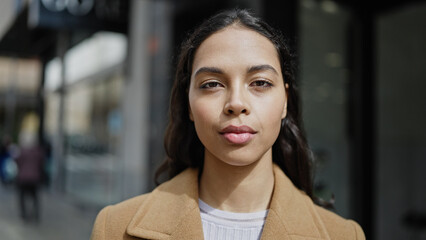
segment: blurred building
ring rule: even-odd
[[[279,27],[291,41],[299,56],[301,90],[305,125],[310,145],[314,152],[317,171],[315,185],[316,194],[327,200],[334,194],[336,210],[340,215],[356,219],[363,227],[369,239],[425,239],[426,191],[426,180],[423,172],[426,167],[426,128],[421,127],[426,118],[424,93],[426,70],[426,4],[422,1],[372,1],[367,4],[362,1],[332,0],[233,0],[229,1],[185,0],[177,1],[151,0],[5,0],[0,3],[0,133],[17,137],[27,116],[37,114],[37,130],[41,141],[52,146],[52,188],[62,191],[82,204],[90,206],[101,206],[119,201],[148,191],[154,187],[152,180],[156,166],[165,158],[162,140],[166,121],[173,66],[179,44],[190,29],[207,17],[224,8],[240,7],[252,9],[275,27]]]

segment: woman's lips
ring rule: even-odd
[[[254,135],[255,134],[247,133],[224,133],[223,135],[225,139],[231,143],[236,144],[242,144],[246,143],[251,140]]]
[[[253,129],[249,127],[244,125],[242,126],[236,126],[230,125],[225,128],[220,132],[224,137],[227,141],[233,144],[244,144],[250,141],[254,136],[257,132],[253,130]]]

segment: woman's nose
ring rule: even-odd
[[[245,114],[249,114],[250,112],[250,108],[248,102],[244,93],[241,89],[235,89],[231,91],[230,91],[228,95],[226,103],[225,102],[224,113],[227,115],[231,115],[236,114],[234,115]]]

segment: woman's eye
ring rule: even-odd
[[[271,83],[265,80],[257,80],[253,82],[249,85],[256,87],[265,87],[263,88],[271,87],[272,85]]]
[[[218,82],[209,82],[205,83],[201,85],[201,88],[206,89],[219,87],[222,85]]]

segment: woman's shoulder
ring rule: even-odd
[[[151,193],[145,193],[147,194],[140,195],[123,201],[116,204],[105,207],[103,210],[106,209],[110,213],[108,214],[114,216],[117,214],[121,216],[127,217],[127,216],[131,218],[135,213],[137,210],[146,199]]]
[[[271,203],[271,208],[274,208],[280,217],[281,216],[288,231],[294,235],[315,237],[319,238],[318,234],[322,236],[322,238],[328,239],[327,234],[330,239],[365,239],[364,234],[360,226],[355,222],[344,218],[331,211],[325,209],[315,204],[309,196],[303,191],[297,188],[292,182],[276,164],[274,168],[275,180],[274,194]],[[304,222],[306,224],[300,224],[300,222]],[[313,232],[315,234],[309,234]],[[316,229],[315,231],[311,229]]]
[[[331,211],[319,206],[315,205],[315,209],[322,221],[331,239],[365,239],[365,237],[362,229],[358,223],[352,220],[344,218]]]
[[[108,206],[101,210],[96,219],[93,227],[91,239],[122,239],[130,236],[128,234],[145,235],[157,239],[162,233],[154,234],[152,230],[154,224],[159,228],[170,228],[174,226],[177,219],[183,216],[197,205],[197,181],[198,171],[195,169],[187,169],[172,179],[160,185],[151,192],[124,201],[117,204]],[[150,228],[141,234],[141,227]]]
[[[146,199],[150,195],[149,194],[140,195],[116,204],[107,206],[102,209],[97,216],[94,224],[92,232],[91,239],[122,239],[126,232],[127,227],[134,216],[138,209]]]

